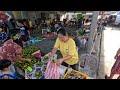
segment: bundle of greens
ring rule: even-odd
[[[25,58],[32,58],[33,57],[32,54],[36,51],[40,49],[35,46],[30,46],[28,47],[23,49],[22,53],[22,57]]]

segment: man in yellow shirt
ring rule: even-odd
[[[29,26],[30,28],[34,25],[32,25],[32,22],[29,18],[28,22],[29,20]]]
[[[78,58],[78,54],[77,50],[76,45],[73,39],[69,37],[67,31],[65,29],[61,28],[57,31],[58,37],[55,44],[53,49],[51,53],[51,59],[52,61],[55,54],[58,49],[58,47],[60,51],[63,57],[63,58],[58,59],[57,63],[56,61],[57,65],[63,64],[62,65],[66,66],[70,65],[72,68],[77,70],[76,64],[78,63],[79,59]]]

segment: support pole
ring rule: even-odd
[[[99,13],[99,11],[94,11],[93,14],[92,21],[90,29],[90,33],[88,43],[87,49],[87,53],[91,54],[93,49],[93,45],[94,43],[93,42],[95,35],[97,27],[97,20]]]

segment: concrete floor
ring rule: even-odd
[[[105,74],[109,76],[110,74],[111,69],[115,61],[114,57],[117,51],[120,47],[120,41],[119,43],[120,33],[120,28],[116,27],[115,28],[114,26],[112,31],[111,29],[112,27],[107,27],[109,28],[105,28],[107,29],[103,31],[102,36],[102,41],[101,45],[102,43],[101,48],[100,60],[99,69],[99,74],[98,79],[104,79]],[[116,79],[117,74],[116,76],[112,79]]]

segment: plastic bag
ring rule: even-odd
[[[47,65],[47,67],[45,73],[45,79],[59,79],[59,68],[56,63],[54,63],[51,61],[49,61]]]

